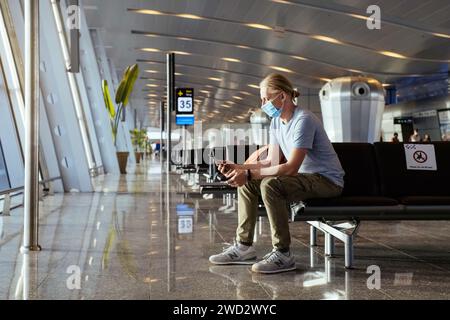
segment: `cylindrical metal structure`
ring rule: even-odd
[[[321,89],[320,94],[321,107],[324,127],[329,137],[332,142],[367,142],[372,143],[380,140],[381,124],[385,104],[384,91],[381,83],[375,79],[364,77],[340,77],[329,82]]]
[[[314,268],[316,264],[315,257],[316,259],[316,253],[314,252],[314,248],[312,247],[310,247],[310,268]]]
[[[317,230],[314,226],[310,226],[310,246],[317,246]]]
[[[26,252],[31,251],[39,251],[40,247],[38,243],[39,220],[39,114],[39,92],[40,88],[39,83],[39,0],[24,0],[25,34],[25,133],[26,137],[25,142],[25,172],[24,195],[24,235],[22,251]]]
[[[159,153],[161,163],[163,162],[164,158],[162,150],[163,138],[163,134],[165,130],[164,125],[164,101],[161,101],[160,106],[160,151],[159,149],[160,155]]]
[[[167,170],[168,174],[171,170],[172,161],[171,156],[171,132],[172,110],[174,110],[174,80],[175,74],[174,76],[175,70],[175,53],[168,53],[167,56],[167,107],[166,130],[166,138]]]
[[[329,233],[325,233],[325,246],[326,250],[325,254],[331,257],[334,255],[335,247],[334,241],[334,237],[330,234]]]
[[[346,240],[344,249],[345,251],[345,268],[347,268],[349,269],[353,267],[353,238],[352,236],[348,236]]]

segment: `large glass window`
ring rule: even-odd
[[[3,153],[3,150],[2,145],[0,140],[0,190],[10,189],[10,184],[7,170]]]

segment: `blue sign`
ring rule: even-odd
[[[177,115],[182,114],[188,114],[192,115],[194,112],[194,89],[192,88],[179,88],[176,90],[177,100],[177,107],[176,111]]]
[[[193,115],[176,115],[176,124],[179,125],[194,125],[195,121],[195,116]]]
[[[176,207],[177,215],[180,216],[193,216],[194,214],[194,209],[190,207],[186,204],[178,204]]]

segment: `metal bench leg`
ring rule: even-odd
[[[310,226],[310,245],[313,246],[317,246],[317,230],[314,226]]]
[[[353,220],[355,221],[341,223],[337,223],[330,222],[326,223],[319,221],[307,221],[308,225],[309,224],[317,230],[324,232],[325,236],[325,255],[329,256],[334,254],[334,244],[335,238],[343,242],[345,250],[345,268],[349,269],[353,268],[354,253],[353,242],[359,228],[360,224],[359,220]]]
[[[330,233],[325,233],[325,255],[330,256],[330,257],[334,255],[335,251],[334,238]]]
[[[349,269],[353,268],[353,236],[351,235],[347,235],[345,241],[344,240],[345,250],[345,268]]]
[[[351,276],[352,278],[351,271],[347,270],[345,270],[345,271],[345,300],[350,300],[352,296],[352,281]]]
[[[331,261],[330,257],[325,256],[324,267],[325,265],[325,272],[327,283],[331,283],[333,281],[332,272],[332,268]]]
[[[313,268],[316,266],[316,256],[317,256],[315,252],[313,247],[310,247],[310,267]]]

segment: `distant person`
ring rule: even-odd
[[[159,142],[155,144],[155,153],[154,153],[156,157],[159,157],[161,149],[161,145]]]
[[[396,132],[394,132],[392,139],[391,137],[391,142],[394,143],[399,143],[400,141],[398,137],[398,133]]]
[[[422,142],[427,142],[427,143],[431,142],[431,138],[429,134],[425,134],[423,139]]]
[[[421,142],[421,138],[419,134],[417,129],[414,129],[414,133],[410,136],[409,141],[410,142]]]

